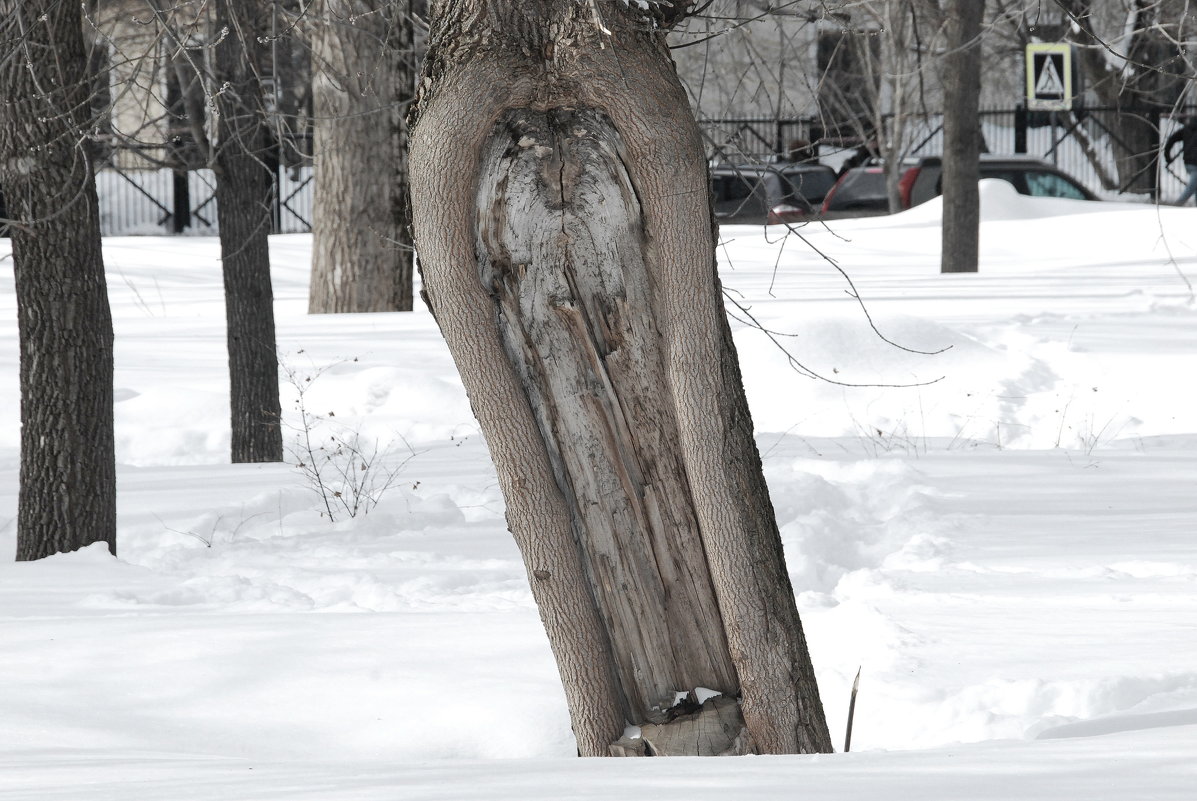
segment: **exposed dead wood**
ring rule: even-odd
[[[446,0],[434,5],[411,142],[413,221],[426,299],[441,327],[485,436],[563,684],[580,755],[606,755],[627,721],[642,722],[679,687],[707,686],[736,698],[754,748],[763,753],[829,752],[831,746],[759,458],[715,267],[715,244],[702,142],[661,33],[619,4],[603,4],[603,28],[596,26],[589,4],[543,0]]]
[[[485,150],[478,198],[480,278],[495,299],[507,356],[526,389],[559,486],[566,490],[574,532],[606,626],[615,643],[616,670],[634,724],[650,709],[671,703],[676,687],[706,686],[733,694],[738,687],[701,542],[686,474],[676,451],[677,423],[659,379],[663,372],[660,336],[652,316],[651,280],[645,263],[639,203],[620,156],[620,137],[604,114],[588,110],[555,109],[545,112],[518,109],[505,114]]]
[[[611,745],[611,755],[619,757],[650,756],[733,756],[754,753],[750,738],[744,725],[738,702],[734,699],[718,696],[707,700],[695,711],[679,715],[661,723],[651,723],[641,726],[639,737],[624,737]]]

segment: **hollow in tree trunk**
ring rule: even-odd
[[[756,446],[715,267],[715,236],[701,139],[659,31],[619,5],[539,0],[445,0],[432,6],[430,39],[411,142],[413,220],[426,300],[441,326],[488,442],[506,501],[508,524],[521,549],[531,584],[560,672],[579,750],[582,755],[827,752],[831,746]],[[700,709],[674,705],[675,694],[699,686],[724,693]],[[649,736],[615,743],[627,722],[645,725]]]
[[[116,488],[113,423],[113,331],[102,258],[97,199],[87,138],[90,85],[87,74],[79,4],[32,0],[0,0],[0,36],[7,44],[8,56],[0,62],[0,180],[10,218],[17,306],[20,353],[21,462],[17,528],[17,560],[32,560],[102,541],[116,553]]]

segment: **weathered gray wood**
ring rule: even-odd
[[[704,686],[730,693],[738,688],[694,513],[688,480],[676,449],[677,423],[660,381],[664,371],[659,335],[652,313],[650,278],[642,253],[644,236],[636,194],[619,156],[621,138],[604,114],[590,110],[553,109],[547,112],[514,109],[503,116],[484,152],[478,197],[480,278],[497,302],[506,353],[528,394],[559,485],[566,491],[573,526],[599,607],[614,644],[618,673],[633,723],[640,723],[646,710],[670,704],[677,689]]]
[[[708,699],[695,711],[689,712],[658,723],[649,723],[640,727],[640,735],[636,738],[625,736],[610,746],[611,755],[618,757],[649,756],[738,756],[754,752],[737,701],[721,696]]]

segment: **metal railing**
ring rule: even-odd
[[[1103,198],[1168,199],[1179,194],[1187,178],[1179,159],[1170,165],[1163,160],[1162,146],[1186,114],[1197,114],[1197,108],[1191,107],[1170,114],[1158,109],[1078,108],[1070,112],[1032,113],[1022,108],[981,109],[978,120],[988,151],[996,153],[1023,153],[1049,160]],[[96,173],[103,235],[127,235],[176,233],[217,234],[215,180],[210,170],[130,169],[110,164]],[[861,141],[857,128],[829,126],[817,118],[734,118],[699,120],[710,159],[738,163],[815,158],[836,167]],[[276,184],[273,233],[310,232],[312,216],[312,166],[281,168]],[[904,151],[907,156],[939,155],[942,151],[942,119],[940,115],[912,115],[906,119],[907,142]]]
[[[210,169],[175,171],[168,168],[148,169],[132,169],[109,165],[96,172],[102,235],[137,235],[178,233],[200,235],[218,234],[214,175]],[[311,231],[313,170],[310,165],[280,169],[275,185],[272,233],[296,233]]]

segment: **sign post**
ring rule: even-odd
[[[1071,60],[1071,45],[1064,43],[1033,43],[1027,45],[1025,56],[1027,109],[1033,111],[1065,111],[1071,108],[1073,96]]]

